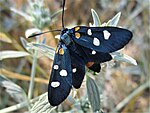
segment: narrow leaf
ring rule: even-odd
[[[4,87],[5,89],[6,87],[6,91],[15,101],[20,102],[27,100],[26,99],[24,90],[19,86],[16,84],[12,82],[4,76],[2,75],[0,75],[0,86]]]
[[[137,64],[136,60],[129,56],[125,54],[123,54],[119,52],[115,52],[111,53],[111,55],[115,61],[116,60],[126,62],[134,65],[138,65]]]
[[[26,56],[31,55],[29,53],[22,51],[17,51],[7,50],[5,51],[0,51],[0,60],[6,59],[9,58],[17,58]]]
[[[55,107],[50,106],[49,102],[48,101],[48,95],[49,94],[45,93],[41,95],[39,99],[33,106],[31,109],[31,112],[34,113],[47,113],[45,112],[49,111],[49,113],[53,110],[57,108]]]
[[[55,52],[55,50],[51,47],[48,46],[44,44],[41,44],[31,43],[29,44],[30,48],[30,49],[37,50],[41,53],[40,56],[41,54],[40,58],[42,56],[46,56],[51,59],[53,60]]]
[[[118,23],[121,15],[121,12],[120,12],[116,14],[112,19],[107,22],[107,25],[110,26],[117,26]]]
[[[20,40],[23,46],[27,51],[33,55],[34,53],[33,49],[31,49],[30,45],[29,47],[30,44],[25,38],[21,37]]]
[[[22,37],[20,37],[20,40],[24,48],[27,49],[28,45],[26,44],[30,42],[26,42],[28,41],[26,40]]]
[[[0,41],[2,41],[8,43],[12,43],[12,40],[5,34],[1,32],[0,33]]]
[[[26,38],[27,38],[35,34],[40,33],[41,33],[41,30],[36,28],[31,28],[27,30],[26,30],[25,34]]]
[[[93,18],[93,23],[94,21],[93,26],[95,27],[99,27],[101,24],[101,22],[98,15],[94,9],[91,9],[92,16]]]
[[[94,113],[95,112],[96,112],[100,110],[100,98],[99,94],[100,96],[98,89],[98,88],[95,82],[92,78],[88,77],[87,80],[87,84],[86,82],[87,88],[87,90],[88,98],[92,107]]]
[[[31,21],[32,19],[32,17],[25,13],[21,11],[16,9],[16,8],[11,7],[10,10],[15,13],[23,17],[28,21]]]

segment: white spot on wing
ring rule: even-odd
[[[96,46],[99,46],[100,44],[100,42],[98,38],[94,38],[93,40],[93,44]]]
[[[93,50],[92,53],[94,56],[96,53],[96,51]]]
[[[54,68],[56,70],[58,70],[59,66],[58,65],[54,65],[53,69]]]
[[[92,35],[92,33],[91,29],[88,29],[87,33],[88,35]]]
[[[55,82],[51,82],[51,86],[55,88],[59,86],[60,86],[60,82],[56,81]]]
[[[72,72],[74,73],[78,70],[75,68],[71,70],[73,71]]]
[[[60,71],[60,75],[63,76],[67,76],[67,71],[63,69]]]
[[[104,37],[104,39],[108,40],[111,34],[106,30],[103,31]]]

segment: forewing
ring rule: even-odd
[[[132,36],[132,32],[126,29],[115,27],[90,27],[82,26],[78,26],[72,29],[71,30],[73,36],[72,37],[74,41],[80,45],[90,49],[93,50],[100,52],[108,53],[116,51],[122,48],[131,40]]]
[[[52,106],[56,106],[58,105],[66,99],[70,92],[72,85],[72,76],[71,61],[69,52],[66,46],[60,43],[59,42],[58,49],[57,47],[56,52],[53,65],[51,74],[48,88],[48,99],[50,103]]]

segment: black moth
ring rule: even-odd
[[[110,53],[118,50],[122,48],[131,40],[132,36],[132,32],[126,29],[115,27],[94,27],[80,26],[76,26],[75,28],[69,29],[63,27],[62,31],[61,32],[60,40],[57,47],[51,73],[48,89],[48,99],[50,103],[53,107],[58,105],[66,99],[69,94],[72,87],[76,88],[80,88],[81,85],[85,75],[85,65],[90,69],[96,72],[100,72],[101,66],[100,68],[100,63],[107,62],[105,61],[110,61],[112,58],[110,54]],[[64,8],[65,0],[64,0],[63,5],[63,13],[64,15]],[[62,23],[63,21],[63,15],[62,16]]]
[[[50,79],[48,89],[48,99],[50,103],[53,107],[58,105],[66,99],[69,94],[72,87],[72,86],[76,88],[80,88],[82,82],[85,74],[85,64],[90,69],[96,72],[100,72],[100,63],[102,63],[108,61],[112,59],[111,55],[109,53],[116,51],[122,48],[130,41],[132,37],[132,33],[129,30],[121,28],[113,27],[94,27],[78,26],[71,29],[63,29],[61,33],[60,40],[57,47],[56,51],[53,65]]]

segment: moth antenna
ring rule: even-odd
[[[62,27],[64,30],[64,14],[65,2],[67,0],[63,0],[62,7],[63,7],[62,16]]]
[[[29,38],[30,38],[41,35],[47,33],[52,32],[56,32],[56,31],[60,32],[62,30],[51,30],[43,32],[35,34],[34,34],[28,37]]]

